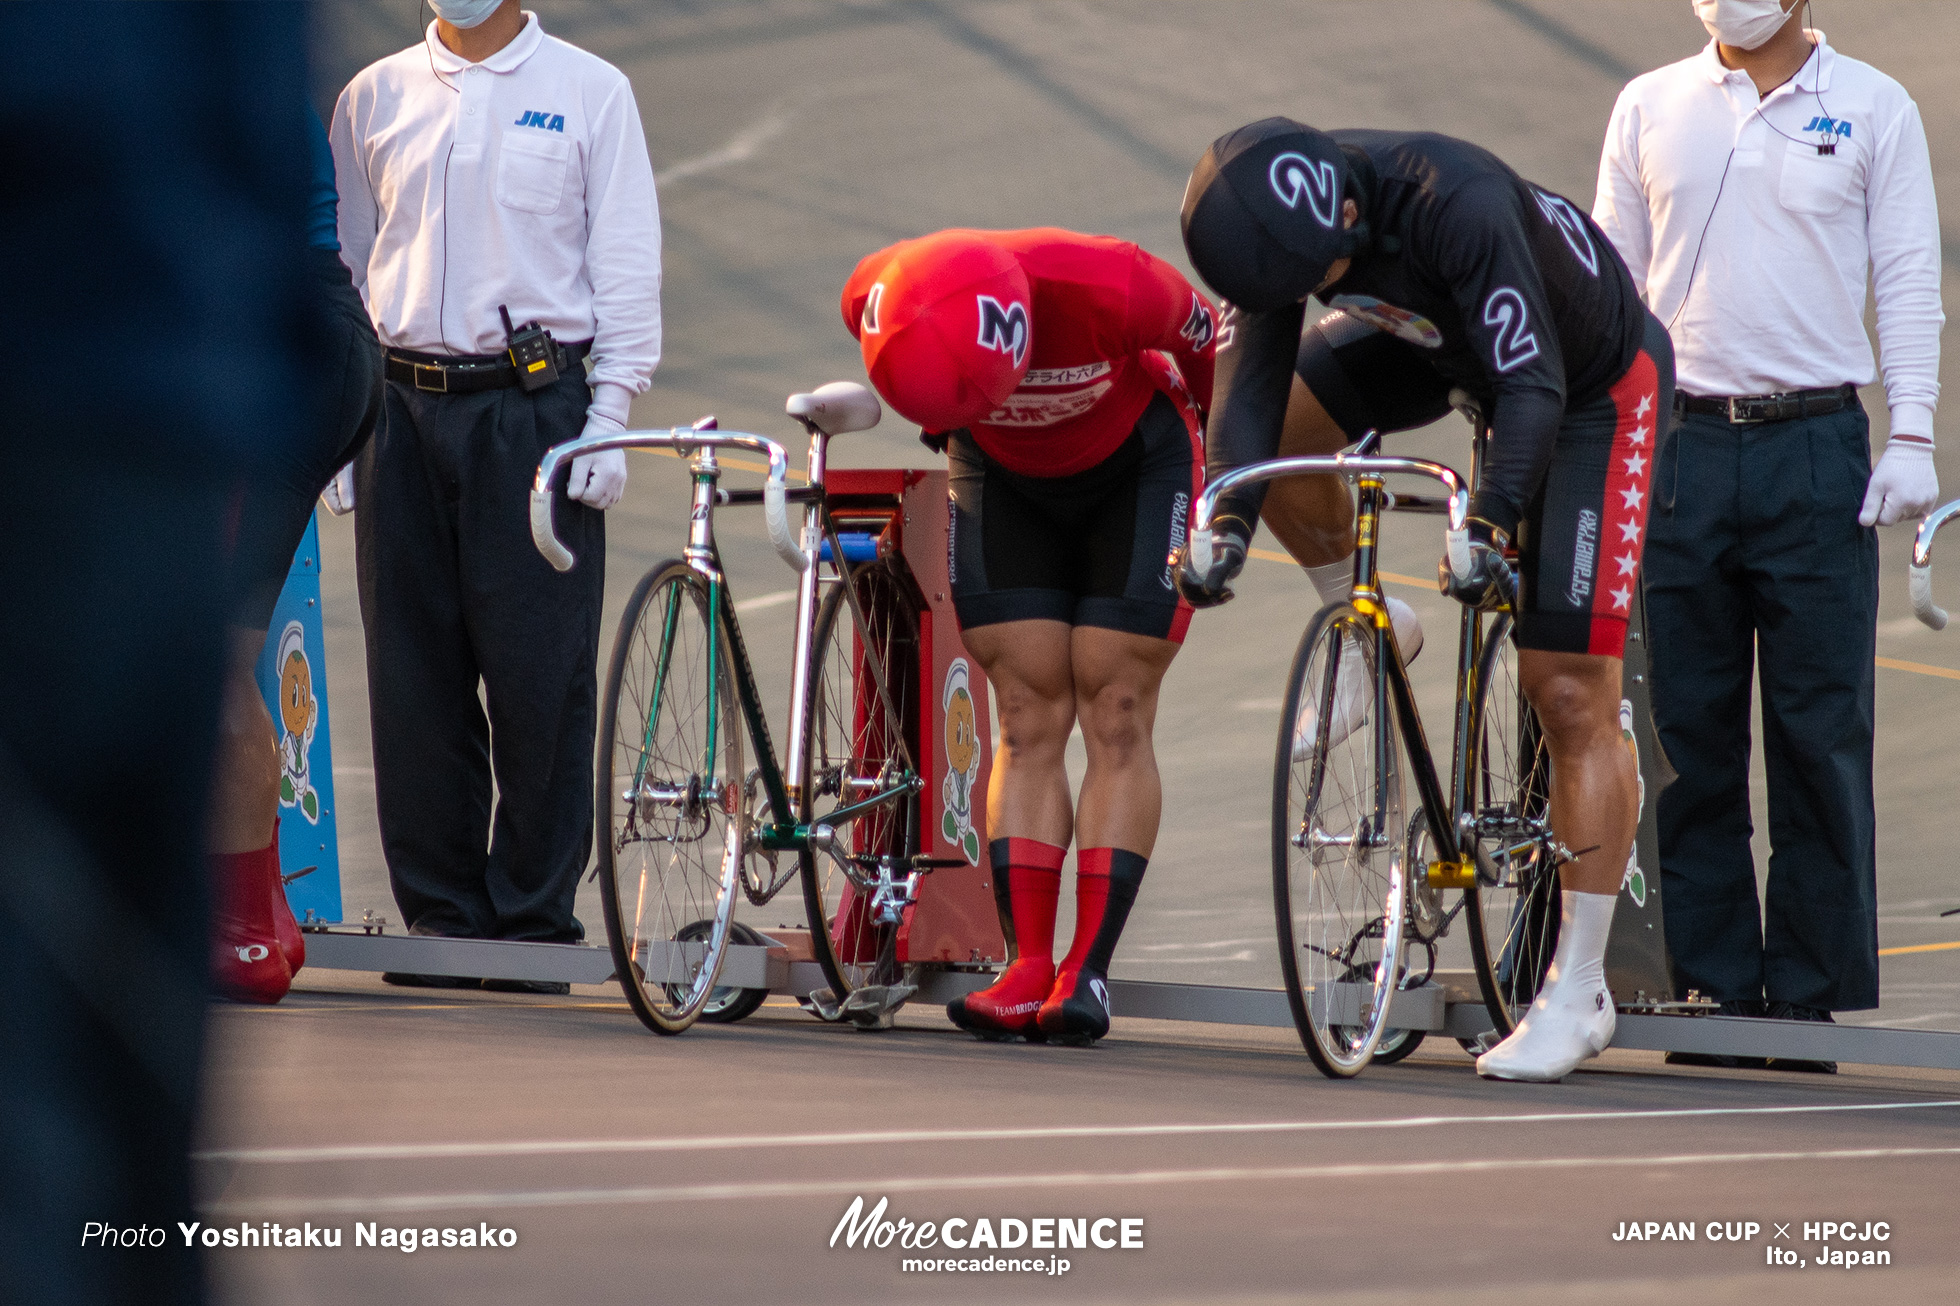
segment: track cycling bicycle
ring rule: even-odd
[[[898,927],[924,873],[947,863],[919,855],[921,778],[917,641],[923,596],[889,543],[895,505],[826,493],[825,472],[830,438],[876,425],[882,414],[876,395],[857,383],[835,382],[787,401],[810,438],[806,485],[789,487],[785,449],[764,436],[716,430],[711,417],[689,428],[624,432],[556,445],[542,459],[530,500],[533,542],[559,571],[575,564],[553,530],[551,486],[573,457],[608,449],[665,449],[690,458],[691,515],[684,555],[655,565],[638,583],[620,619],[605,686],[595,804],[597,878],[616,974],[638,1019],[659,1033],[680,1033],[700,1018],[739,1019],[767,992],[716,985],[729,943],[763,941],[733,916],[740,899],[761,907],[796,879],[801,882],[814,956],[829,986],[808,1004],[824,1017],[884,1028],[910,993],[896,958]],[[717,507],[761,505],[772,545],[798,575],[787,756],[778,759],[713,531]],[[744,449],[768,457],[767,479],[760,490],[721,489],[719,450]],[[801,531],[791,532],[789,505],[803,507]]]
[[[1191,555],[1206,556],[1216,502],[1234,487],[1291,476],[1332,473],[1348,478],[1356,488],[1357,530],[1353,586],[1346,600],[1320,608],[1307,626],[1289,674],[1281,714],[1273,796],[1272,861],[1279,950],[1289,1005],[1302,1042],[1318,1069],[1333,1078],[1354,1076],[1372,1060],[1406,1057],[1423,1034],[1389,1025],[1395,992],[1425,982],[1435,972],[1437,943],[1461,916],[1478,985],[1498,1037],[1508,1034],[1535,997],[1554,953],[1560,913],[1559,865],[1571,856],[1553,837],[1548,816],[1549,762],[1517,677],[1511,602],[1495,614],[1462,608],[1448,791],[1442,787],[1387,609],[1378,571],[1379,530],[1385,512],[1445,513],[1448,557],[1460,574],[1467,570],[1470,483],[1440,462],[1379,456],[1373,431],[1349,454],[1275,459],[1237,469],[1207,484],[1193,508]],[[1304,700],[1313,706],[1316,723],[1343,723],[1345,731],[1316,726],[1312,747],[1296,760],[1294,738]],[[1385,478],[1407,475],[1441,483],[1444,498],[1391,493]],[[1473,475],[1481,469],[1489,429],[1473,409],[1465,409],[1474,422]],[[1344,716],[1335,713],[1346,676],[1364,680]],[[1412,949],[1427,954],[1421,971],[1409,964]]]

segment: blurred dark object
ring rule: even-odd
[[[0,427],[8,483],[0,508],[0,1185],[0,1302],[170,1304],[204,1300],[199,1260],[175,1226],[192,1218],[189,1159],[204,1039],[206,916],[201,838],[221,675],[228,517],[237,486],[279,455],[314,396],[302,392],[298,362],[319,328],[308,320],[304,271],[306,11],[301,4],[0,5],[0,317],[14,342]],[[157,1246],[120,1248],[82,1245],[87,1223],[165,1231]]]

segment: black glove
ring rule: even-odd
[[[1250,536],[1234,518],[1214,522],[1209,564],[1201,573],[1194,575],[1190,569],[1190,547],[1188,543],[1173,554],[1171,560],[1175,585],[1180,595],[1195,608],[1210,608],[1228,601],[1234,596],[1229,582],[1244,568]]]
[[[1511,542],[1505,531],[1484,519],[1471,516],[1466,523],[1469,534],[1470,571],[1466,577],[1457,577],[1446,554],[1439,562],[1439,592],[1469,606],[1489,613],[1511,607],[1516,583],[1512,567],[1507,558]]]

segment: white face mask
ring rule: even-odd
[[[1753,50],[1767,42],[1789,19],[1795,8],[1786,13],[1779,0],[1692,0],[1694,10],[1710,34],[1723,44],[1743,50]]]
[[[500,7],[502,0],[429,0],[431,7],[441,19],[458,28],[467,29],[480,25]]]

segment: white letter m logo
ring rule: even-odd
[[[1027,354],[1030,337],[1028,315],[1025,305],[1017,301],[1004,306],[991,296],[980,295],[976,297],[979,317],[978,343],[981,347],[1008,354],[1016,366],[1021,365]]]

